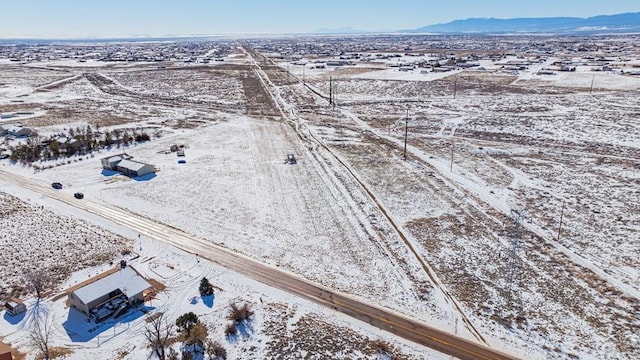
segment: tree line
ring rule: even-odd
[[[149,141],[151,138],[149,134],[143,130],[129,129],[123,129],[105,130],[104,132],[94,131],[89,124],[82,127],[71,128],[66,132],[61,132],[45,137],[35,133],[26,139],[25,143],[15,146],[9,147],[10,155],[10,160],[24,164],[28,164],[41,160],[56,160],[61,158],[70,157],[78,154],[82,155],[113,146],[128,146],[134,143]]]

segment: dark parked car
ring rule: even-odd
[[[52,188],[57,189],[58,189],[58,190],[63,188],[63,185],[62,184],[58,182],[55,182],[51,184]]]
[[[288,153],[286,158],[285,160],[285,164],[296,164],[297,162],[297,161],[294,154],[290,153]]]
[[[75,194],[74,192],[74,197],[77,199],[83,199],[84,197],[83,193],[81,192],[76,192]]]

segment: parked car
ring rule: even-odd
[[[77,199],[82,199],[84,198],[84,194],[81,192],[76,192],[75,194],[74,192],[74,197]]]
[[[286,158],[285,160],[285,164],[296,164],[297,162],[297,161],[294,154],[290,153],[288,153]]]
[[[63,188],[63,185],[62,184],[58,182],[55,182],[51,184],[52,188],[53,188],[58,190]]]

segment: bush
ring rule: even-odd
[[[218,342],[217,341],[213,342],[209,340],[206,347],[206,352],[209,358],[209,360],[226,360],[227,356],[227,352],[225,348]]]
[[[231,337],[236,335],[237,333],[237,326],[235,322],[228,324],[225,330],[225,336],[227,337]]]
[[[374,353],[380,355],[384,355],[388,356],[392,354],[393,353],[393,349],[391,344],[385,341],[381,340],[374,340],[371,344],[371,348]]]
[[[206,339],[208,335],[208,331],[205,325],[199,323],[195,325],[191,328],[190,333],[185,339],[184,343],[189,346],[202,348]]]
[[[254,314],[254,313],[246,303],[239,307],[235,304],[231,304],[231,310],[229,315],[228,315],[227,319],[232,320],[236,323],[241,323],[246,321],[250,319]]]

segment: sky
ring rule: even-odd
[[[474,17],[492,17],[499,18],[569,16],[584,17],[631,12],[640,12],[640,2],[636,0],[547,0],[524,1],[504,0],[457,0],[453,1],[433,0],[324,0],[318,1],[300,0],[132,0],[6,0],[0,7],[0,38],[32,37],[49,38],[198,35],[233,34],[264,34],[309,33],[325,28],[330,29],[351,28],[368,31],[387,31],[418,28],[427,25]]]

